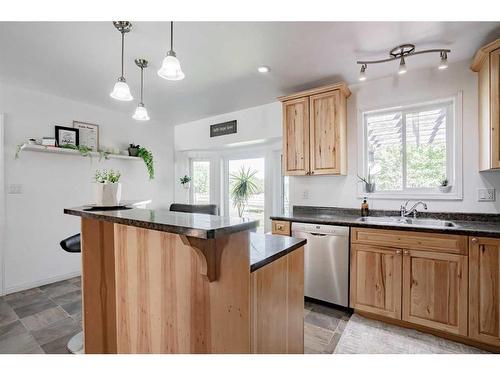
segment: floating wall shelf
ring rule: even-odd
[[[21,148],[22,151],[27,151],[49,153],[62,154],[82,156],[78,150],[69,149],[53,147],[37,145],[25,144]],[[134,157],[126,155],[107,154],[107,159],[115,159],[132,160],[137,161],[142,159],[138,157]],[[89,155],[93,158],[95,157],[100,158],[101,156],[99,152],[90,152]]]

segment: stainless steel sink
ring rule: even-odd
[[[397,216],[387,216],[385,217],[363,217],[357,220],[364,222],[378,224],[406,225],[425,227],[448,228],[454,227],[458,226],[454,222],[450,221],[435,219],[404,218]]]

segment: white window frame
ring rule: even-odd
[[[396,105],[392,105],[384,108],[364,109],[358,108],[358,144],[360,147],[358,155],[358,174],[361,176],[367,176],[367,143],[365,121],[365,116],[370,114],[406,110],[410,110],[415,107],[421,108],[427,106],[432,107],[443,103],[452,102],[452,131],[447,131],[447,158],[449,162],[447,166],[447,176],[452,186],[451,192],[447,193],[441,193],[438,188],[416,189],[412,189],[401,191],[376,191],[372,193],[366,193],[364,192],[362,183],[358,183],[357,191],[358,199],[367,196],[373,199],[415,199],[438,200],[463,200],[462,161],[462,93],[461,91],[456,94],[445,98],[433,99],[417,103],[413,102]],[[405,163],[406,154],[403,154],[403,163]]]
[[[212,204],[213,198],[213,177],[214,161],[209,158],[189,158],[189,172],[192,179],[190,184],[189,195],[189,200],[190,204],[195,204],[194,199],[194,183],[193,164],[196,162],[209,162],[209,204]]]
[[[4,131],[4,117],[3,113],[0,113],[0,296],[5,295],[5,261],[4,252],[6,244],[5,235],[6,234],[5,227],[5,222],[6,218],[5,211],[6,207],[5,198],[5,174]]]

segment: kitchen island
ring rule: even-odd
[[[153,210],[136,208],[112,211],[97,211],[80,207],[64,210],[65,214],[81,216],[83,313],[84,343],[86,353],[303,353],[304,254],[303,249],[305,241],[287,237],[258,234],[251,232],[257,227],[257,221],[200,214],[179,213],[160,209]]]

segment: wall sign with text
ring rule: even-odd
[[[237,133],[237,120],[232,120],[234,121],[230,121],[222,123],[211,125],[210,126],[210,137],[213,137],[225,135]]]

